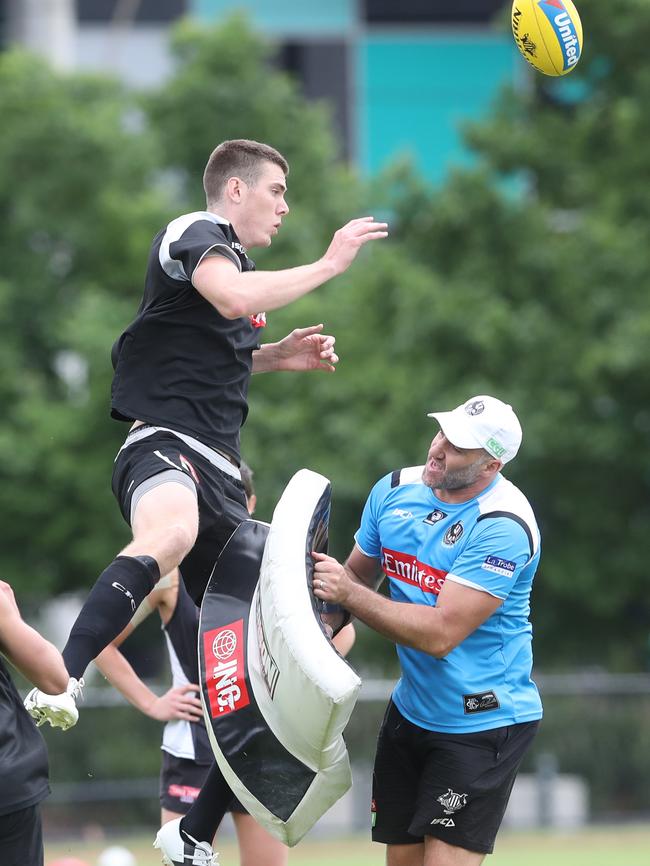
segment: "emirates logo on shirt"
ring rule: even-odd
[[[382,547],[382,568],[387,577],[396,579],[420,588],[424,592],[438,595],[443,586],[448,572],[440,569],[436,569],[420,561],[414,556]]]

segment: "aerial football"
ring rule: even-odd
[[[574,69],[581,55],[583,40],[582,26],[578,12],[571,0],[514,0],[512,8],[512,30],[517,47],[523,56],[535,69],[549,76],[564,76]]]

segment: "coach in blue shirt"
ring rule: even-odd
[[[396,642],[402,675],[392,694],[379,737],[373,778],[372,839],[388,844],[386,866],[477,866],[493,848],[519,765],[536,732],[543,709],[532,675],[532,630],[529,620],[531,586],[540,556],[540,535],[531,506],[520,490],[500,474],[503,465],[516,456],[523,434],[512,407],[491,396],[474,396],[452,411],[431,413],[441,427],[429,449],[425,465],[398,470],[379,480],[368,497],[353,549],[344,566],[331,557],[315,553],[314,592],[324,600],[339,603],[372,628]],[[377,593],[374,588],[379,570],[387,577],[390,597]]]

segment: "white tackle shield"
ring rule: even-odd
[[[238,799],[260,824],[289,846],[293,846],[351,786],[351,774],[347,751],[342,734],[356,701],[362,681],[329,641],[320,617],[323,604],[314,597],[311,586],[313,569],[312,550],[326,550],[331,493],[328,478],[303,468],[291,479],[275,509],[271,526],[251,520],[242,524],[230,539],[216,565],[202,606],[199,645],[203,705],[211,744],[222,773]]]

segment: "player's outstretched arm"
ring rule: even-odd
[[[31,683],[41,690],[49,694],[58,694],[65,691],[69,678],[62,656],[53,644],[48,641],[22,619],[11,586],[4,581],[0,581],[0,650]]]
[[[233,319],[283,307],[348,269],[362,247],[370,241],[388,237],[388,224],[375,222],[374,217],[363,217],[351,221],[337,231],[324,255],[315,262],[294,268],[275,271],[252,271],[240,273],[234,264],[223,256],[206,256],[196,269],[192,277],[193,286],[226,318]]]

